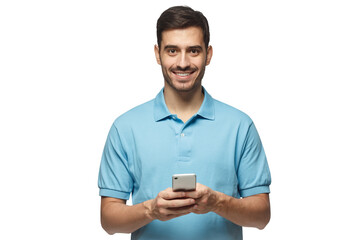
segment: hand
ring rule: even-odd
[[[217,192],[206,186],[199,183],[197,183],[195,191],[187,192],[185,192],[185,197],[188,198],[193,198],[195,201],[195,205],[189,210],[194,213],[199,214],[203,214],[207,213],[211,211],[215,211],[218,205],[219,197]]]
[[[194,199],[185,197],[185,192],[174,192],[170,187],[165,190],[160,192],[155,199],[144,202],[145,207],[147,210],[147,214],[152,220],[157,219],[162,221],[166,221],[177,217],[185,215],[190,213],[195,201]]]

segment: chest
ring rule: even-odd
[[[173,174],[190,173],[196,173],[198,182],[214,188],[221,187],[227,184],[236,185],[236,144],[236,129],[218,126],[211,121],[202,122],[186,125],[177,123],[172,121],[166,121],[156,124],[151,127],[147,126],[139,127],[133,130],[132,141],[131,147],[128,151],[129,162],[132,162],[131,170],[139,187],[147,185],[155,193],[171,186],[171,177]]]

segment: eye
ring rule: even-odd
[[[169,49],[168,52],[171,56],[172,55],[176,54],[176,49]]]
[[[192,56],[196,56],[201,52],[197,49],[190,49],[190,51],[189,51]]]

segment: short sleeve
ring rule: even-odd
[[[128,200],[132,191],[133,187],[133,180],[130,171],[126,151],[124,150],[120,135],[115,125],[112,125],[106,141],[101,161],[98,180],[98,186],[100,190],[100,196],[104,196]]]
[[[240,156],[240,161],[237,173],[238,175],[239,186],[240,196],[245,197],[262,193],[270,193],[271,176],[266,156],[259,136],[254,124],[252,122],[248,127],[244,143],[243,149]]]

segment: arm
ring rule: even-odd
[[[122,199],[118,199],[109,197],[102,197],[101,202],[101,222],[103,229],[109,234],[120,233],[130,233],[152,221],[146,214],[144,204],[139,204],[131,206],[126,205],[126,201]]]
[[[217,192],[218,198],[218,202],[214,212],[223,217],[235,223],[235,224],[247,227],[255,227],[259,229],[264,229],[270,220],[270,203],[268,194],[261,194],[255,195],[240,199],[234,198],[222,193]]]
[[[255,227],[259,229],[264,229],[270,219],[270,203],[268,194],[259,194],[240,199],[232,197],[220,192],[215,191],[201,184],[197,184],[196,191],[186,193],[186,197],[191,197],[196,199],[196,204],[192,207],[192,212],[198,214],[206,213],[212,211],[238,225],[248,227]]]
[[[185,192],[173,192],[171,188],[169,188],[157,194],[159,195],[154,199],[149,200],[142,203],[131,206],[126,205],[126,200],[107,197],[102,197],[101,204],[101,225],[108,234],[121,233],[131,233],[151,222],[156,219],[163,221],[166,221],[184,215],[189,214],[191,208],[196,201],[193,199],[185,198]]]

